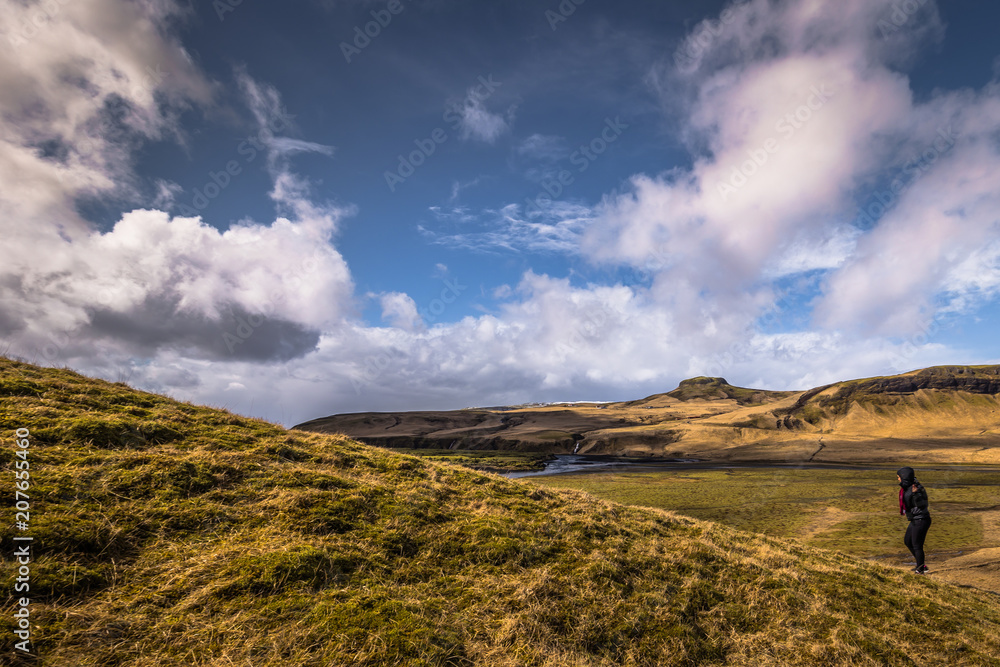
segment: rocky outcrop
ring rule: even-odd
[[[722,400],[731,399],[742,405],[757,405],[781,399],[790,395],[795,392],[769,391],[732,386],[724,377],[706,377],[702,376],[688,379],[681,382],[677,388],[665,395],[684,401],[693,400]]]
[[[967,367],[957,366],[943,366],[929,368],[910,374],[856,381],[856,391],[866,393],[914,393],[922,389],[929,389],[963,391],[976,394],[1000,394],[1000,366]]]

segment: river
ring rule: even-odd
[[[607,472],[645,472],[718,469],[776,468],[810,470],[884,470],[894,472],[900,467],[887,464],[858,465],[816,462],[806,462],[786,463],[770,461],[709,461],[694,459],[641,459],[603,456],[563,454],[548,462],[543,471],[507,473],[503,475],[512,479],[563,474]],[[1000,472],[1000,468],[986,468],[973,466],[932,463],[927,465],[916,465],[917,471],[934,470],[948,470],[968,472]]]

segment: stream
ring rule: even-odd
[[[847,464],[812,462],[785,463],[772,461],[710,461],[694,459],[667,459],[663,458],[641,459],[607,456],[563,454],[548,462],[543,471],[507,473],[503,475],[511,479],[562,474],[608,472],[651,472],[712,469],[778,468],[812,470],[836,469],[843,470],[883,470],[895,472],[899,466],[884,464],[855,465]],[[962,465],[930,464],[917,466],[918,471],[939,470],[950,470],[968,472],[1000,472],[1000,467],[988,468]]]

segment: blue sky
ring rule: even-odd
[[[7,353],[290,424],[334,412],[450,408],[536,401],[629,399],[671,388],[693,374],[723,375],[736,384],[785,390],[942,363],[996,363],[1000,281],[1000,82],[1000,50],[992,34],[1000,9],[969,1],[898,0],[690,2],[497,2],[320,0],[283,4],[126,0],[32,3],[5,1],[0,26],[1,210],[8,261],[0,271],[0,335]]]

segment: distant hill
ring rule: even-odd
[[[665,395],[684,401],[700,399],[704,400],[731,399],[740,405],[755,405],[767,403],[785,398],[797,392],[779,391],[770,391],[737,387],[730,384],[723,378],[713,377],[696,377],[681,382],[678,388]]]
[[[340,436],[305,433],[54,369],[44,369],[0,357],[0,427],[6,435],[0,457],[7,471],[18,461],[30,462],[30,522],[26,531],[7,521],[0,532],[1,586],[13,592],[17,573],[14,536],[33,536],[29,577],[32,648],[40,660],[20,659],[13,649],[15,595],[9,595],[0,618],[0,631],[7,638],[3,664],[159,667],[187,665],[322,666],[431,665],[816,665],[989,665],[1000,661],[1000,607],[987,595],[852,557],[668,513],[605,503],[585,494],[552,490],[368,447]],[[30,431],[25,458],[12,438],[19,428]]]
[[[940,366],[887,377],[851,380],[797,392],[742,388],[731,385],[723,378],[699,377],[683,381],[675,390],[633,401],[605,404],[581,403],[550,406],[425,412],[343,414],[317,419],[295,426],[300,430],[345,434],[374,445],[408,448],[502,449],[635,456],[691,457],[732,460],[789,461],[857,461],[859,454],[869,461],[895,461],[905,457],[914,462],[951,462],[1000,463],[1000,366]]]

